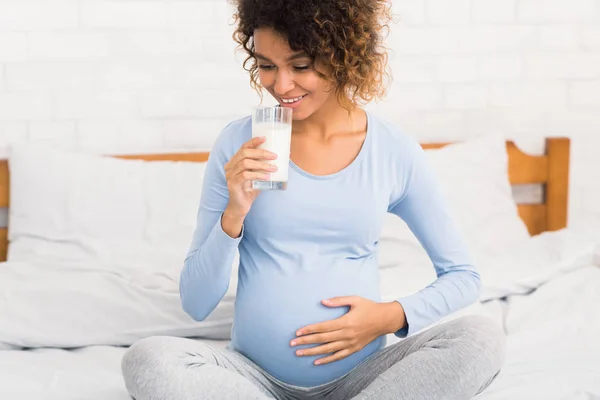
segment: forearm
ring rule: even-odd
[[[396,300],[402,305],[406,318],[406,326],[396,332],[397,336],[404,337],[418,331],[450,314],[459,310],[478,300],[480,289],[480,282],[479,275],[474,270],[466,269],[452,271],[442,275],[429,286],[414,294]]]
[[[205,319],[216,307],[227,291],[229,284],[233,262],[242,233],[242,228],[239,228],[235,237],[230,236],[228,232],[234,232],[237,228],[234,222],[220,217],[206,239],[199,248],[189,254],[184,263],[180,279],[180,294],[183,310],[193,318],[200,321]]]
[[[419,144],[412,140],[413,151],[408,157],[410,164],[403,171],[407,171],[401,182],[406,182],[396,202],[391,204],[390,211],[404,220],[424,248],[433,264],[438,278],[428,286],[412,295],[397,299],[404,309],[407,322],[405,327],[396,332],[396,336],[403,337],[409,335],[472,303],[478,299],[480,290],[480,278],[474,266],[467,247],[462,237],[461,230],[445,200],[444,195],[437,182],[435,173],[429,164],[425,153]]]

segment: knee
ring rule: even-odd
[[[129,347],[123,356],[121,365],[123,369],[128,371],[137,369],[141,366],[145,366],[150,363],[155,363],[160,358],[158,355],[164,346],[164,342],[166,338],[160,337],[148,337],[138,341]]]
[[[160,367],[160,364],[164,358],[164,354],[165,341],[169,338],[157,337],[149,337],[140,340],[129,347],[123,356],[121,362],[121,368],[124,381],[127,388],[131,393],[135,391],[134,388],[138,386],[155,370]]]
[[[488,371],[492,375],[497,374],[504,362],[506,347],[506,336],[502,329],[494,322],[488,318],[480,316],[468,316],[457,319],[456,324],[455,337],[462,342],[465,350],[469,353],[469,358],[475,361],[474,367],[482,371]]]

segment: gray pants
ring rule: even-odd
[[[306,388],[289,385],[274,378],[241,354],[227,350],[218,350],[198,341],[189,339],[169,337],[153,337],[141,340],[129,348],[122,360],[122,368],[125,384],[131,396],[137,400],[227,400],[250,399],[254,400],[277,399],[389,400],[406,399],[469,399],[485,389],[497,375],[504,360],[505,340],[503,332],[490,320],[480,317],[469,316],[460,318],[431,328],[387,347],[374,354],[345,375],[331,382],[316,387]]]

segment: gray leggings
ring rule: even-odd
[[[491,321],[482,317],[468,316],[438,325],[387,347],[374,354],[345,375],[331,382],[316,387],[306,388],[291,386],[272,377],[241,354],[228,350],[218,350],[196,340],[171,337],[153,337],[141,340],[129,348],[122,360],[122,368],[125,384],[131,396],[137,400],[207,400],[324,399],[382,400],[413,399],[469,399],[484,390],[498,374],[504,359],[505,337],[502,331]]]

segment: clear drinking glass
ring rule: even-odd
[[[292,109],[284,107],[274,106],[276,107],[258,107],[253,114],[252,123],[252,137],[264,136],[267,140],[259,147],[277,154],[277,159],[267,161],[271,164],[275,164],[279,169],[272,173],[270,180],[252,180],[252,189],[261,190],[284,190],[287,188],[289,164],[292,126]]]

